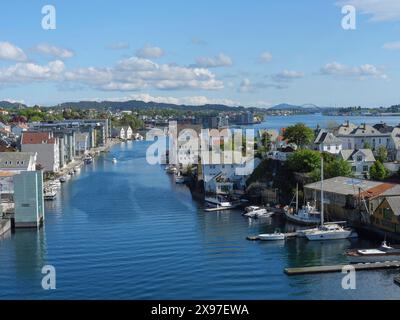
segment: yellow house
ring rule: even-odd
[[[371,223],[376,227],[382,230],[398,233],[400,233],[400,196],[386,196],[383,200],[378,206],[375,210],[371,218]]]

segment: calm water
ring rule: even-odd
[[[357,273],[357,290],[345,291],[341,289],[342,274],[331,274],[289,277],[283,273],[283,267],[340,263],[347,261],[342,252],[347,248],[373,244],[364,240],[342,240],[323,243],[312,243],[300,239],[274,243],[252,242],[245,240],[246,235],[272,231],[277,227],[285,229],[284,222],[277,218],[254,223],[243,217],[236,211],[220,213],[205,213],[197,202],[193,201],[187,187],[176,185],[160,166],[149,166],[145,160],[145,152],[149,142],[131,142],[115,146],[110,153],[99,158],[91,165],[85,167],[80,174],[64,185],[56,201],[46,203],[46,218],[45,227],[39,231],[27,230],[18,230],[0,240],[0,299],[7,299],[196,299],[400,299],[400,289],[392,283],[397,271],[371,271]],[[57,290],[45,291],[41,288],[41,267],[48,264],[53,265],[57,272]],[[110,162],[114,156],[119,160],[117,164]]]

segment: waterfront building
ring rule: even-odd
[[[113,127],[112,132],[112,138],[118,138],[123,140],[124,138],[125,140],[125,129],[122,127]]]
[[[373,212],[371,219],[371,224],[375,227],[382,230],[400,234],[400,194],[393,196],[384,196],[377,208]]]
[[[324,197],[325,211],[328,217],[332,219],[345,220],[360,223],[370,224],[370,216],[376,207],[378,202],[377,197],[392,194],[400,194],[399,189],[399,185],[395,184],[340,176],[324,180]],[[306,201],[311,201],[315,199],[319,207],[320,205],[320,200],[321,182],[315,182],[304,186],[304,193]]]
[[[44,208],[43,185],[43,173],[40,171],[25,171],[18,174],[13,177],[14,189],[14,219],[16,228],[34,227],[39,228],[42,224],[44,220]]]
[[[78,156],[83,155],[87,153],[89,149],[89,134],[87,133],[76,133],[75,138],[75,148],[76,156]]]
[[[376,162],[375,158],[371,149],[367,149],[351,150],[345,149],[340,151],[339,156],[344,160],[348,162],[351,166],[352,172],[355,176],[362,177],[368,177],[370,168]]]
[[[18,173],[22,171],[32,171],[36,170],[37,152],[0,152],[0,171],[4,171]]]
[[[55,137],[52,132],[23,132],[21,140],[21,152],[37,152],[37,164],[41,166],[45,172],[58,172],[60,168],[60,150],[59,139]]]

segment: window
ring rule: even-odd
[[[360,162],[363,160],[361,155],[358,155],[357,157],[357,161]]]
[[[369,170],[368,166],[366,165],[364,165],[363,168],[363,172],[368,172]]]
[[[352,172],[356,172],[356,166],[352,166]]]

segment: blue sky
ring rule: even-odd
[[[7,4],[1,3],[0,36],[0,100],[20,101],[30,104],[50,105],[66,101],[105,99],[120,100],[133,99],[193,104],[214,103],[262,107],[284,102],[296,104],[314,103],[323,106],[385,106],[400,103],[400,1],[396,0],[322,0],[297,1],[293,0],[252,0],[186,1],[182,0],[154,1],[28,1],[16,0]],[[356,7],[356,30],[344,30],[341,26],[343,3]],[[44,30],[40,24],[44,15],[40,12],[45,4],[52,4],[56,10],[56,30]]]

